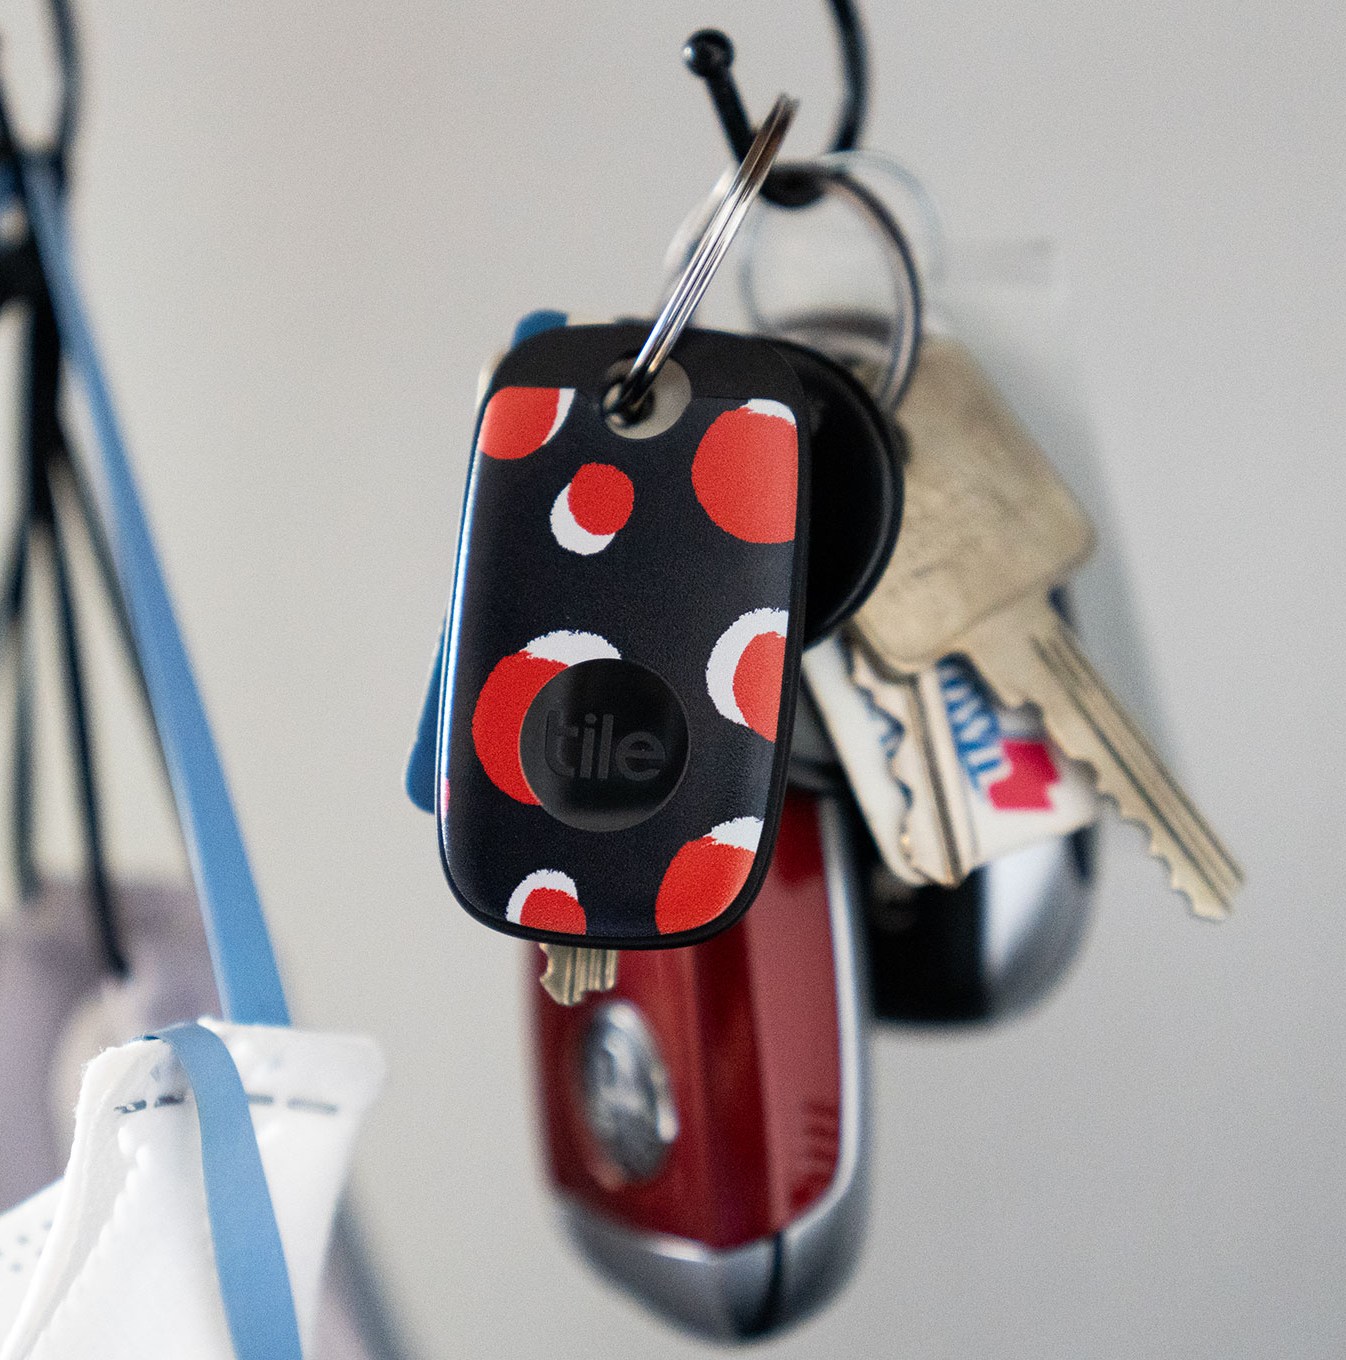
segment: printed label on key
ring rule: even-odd
[[[1065,757],[1047,738],[1040,719],[1032,708],[1011,710],[995,703],[969,663],[952,656],[937,663],[939,684],[963,778],[963,793],[973,820],[977,862],[984,862],[1036,842],[1070,832],[1095,820],[1098,814],[1097,800],[1088,773]]]

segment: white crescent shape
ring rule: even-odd
[[[569,498],[572,482],[563,487],[553,504],[550,516],[550,523],[553,534],[562,547],[577,554],[591,555],[601,551],[611,543],[616,534],[597,535],[585,530],[574,517],[569,505]]]
[[[716,825],[706,837],[718,844],[736,847],[755,853],[758,847],[764,823],[760,818],[744,816]]]
[[[744,404],[743,408],[762,415],[774,417],[786,420],[793,427],[797,426],[794,414],[789,407],[778,401],[767,399],[753,399]]]
[[[710,698],[721,715],[743,726],[748,725],[734,695],[734,677],[744,650],[754,638],[765,633],[773,633],[786,638],[788,631],[788,611],[765,607],[746,612],[732,623],[715,644],[707,664],[707,686]]]
[[[551,440],[564,422],[572,404],[576,389],[560,388],[558,392],[556,413],[551,426],[543,442],[544,445]],[[776,406],[780,403],[770,403]]]
[[[507,904],[506,915],[509,922],[521,923],[522,912],[527,899],[534,890],[546,888],[557,890],[567,894],[578,902],[577,888],[574,880],[559,870],[540,869],[528,874],[512,892]]]
[[[541,636],[531,641],[522,650],[535,657],[560,662],[568,666],[595,659],[620,659],[620,653],[610,642],[595,633],[570,630],[559,630]]]

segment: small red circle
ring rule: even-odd
[[[617,467],[601,463],[586,463],[578,469],[570,485],[567,498],[570,511],[580,529],[597,536],[613,535],[625,526],[633,509],[635,489],[630,478]]]
[[[522,904],[519,923],[527,928],[571,934],[584,934],[586,927],[585,913],[579,901],[569,893],[557,888],[537,887],[530,891]]]

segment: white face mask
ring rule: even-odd
[[[76,1116],[75,1142],[65,1179],[0,1218],[0,1360],[183,1360],[235,1360],[212,1247],[195,1101],[182,1067],[167,1043],[150,1039],[107,1050],[86,1068]],[[204,1025],[223,1039],[243,1081],[289,1272],[296,1313],[306,1352],[314,1324],[322,1264],[357,1131],[383,1079],[383,1061],[369,1039],[206,1021]]]

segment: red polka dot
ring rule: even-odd
[[[696,496],[714,523],[726,532],[745,541],[757,543],[784,543],[794,538],[797,491],[797,441],[795,427],[789,419],[744,407],[721,414],[703,437],[692,464],[692,481]]]
[[[482,420],[478,441],[478,449],[488,457],[501,460],[519,459],[533,453],[547,441],[553,431],[563,392],[557,388],[506,387],[495,393],[488,404]]]
[[[615,466],[598,463],[588,463],[580,467],[570,484],[568,502],[571,513],[580,528],[593,535],[604,536],[614,534],[625,526],[633,509],[634,489],[631,479]]]
[[[656,924],[659,932],[665,934],[685,932],[704,925],[722,914],[735,900],[747,879],[755,857],[751,851],[703,837],[687,844],[676,854],[665,873],[656,901]]]
[[[577,934],[586,933],[586,918],[582,906],[574,896],[557,888],[538,887],[529,892],[521,908],[519,922],[523,926],[541,930]]]
[[[752,638],[743,650],[734,673],[733,684],[734,697],[749,727],[769,741],[775,741],[783,676],[786,640],[775,632],[763,632]]]
[[[546,659],[520,652],[505,657],[493,668],[478,697],[472,720],[472,736],[477,755],[489,778],[503,792],[522,803],[537,805],[539,801],[525,780],[519,757],[519,740],[523,720],[532,701],[547,682],[565,668],[565,663]]]

